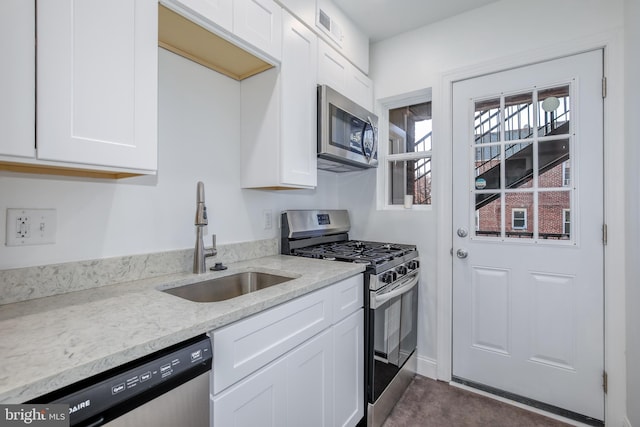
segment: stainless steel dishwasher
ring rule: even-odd
[[[51,403],[68,404],[70,408],[70,426],[105,426],[111,427],[130,426],[155,426],[208,427],[210,418],[209,393],[212,350],[210,338],[203,335],[165,349],[119,367],[35,399],[27,403]]]

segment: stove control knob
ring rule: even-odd
[[[395,273],[391,272],[386,272],[388,273],[384,273],[381,277],[381,281],[386,284],[392,283],[395,279]]]
[[[408,266],[409,270],[414,270],[418,268],[419,268],[419,261],[417,260],[412,260],[407,263],[407,268]]]
[[[397,271],[398,275],[405,275],[407,272],[407,267],[405,267],[404,265],[396,268],[396,273]]]

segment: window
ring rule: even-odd
[[[527,230],[527,209],[520,208],[512,209],[512,230]]]
[[[565,235],[570,236],[570,210],[568,209],[563,209],[562,214],[562,219],[563,223],[562,232]]]
[[[386,171],[387,205],[404,205],[405,195],[413,196],[413,205],[431,205],[431,170],[432,132],[431,103],[430,101],[388,109],[389,120],[388,127],[389,131],[388,144],[386,152]]]
[[[562,185],[565,186],[570,186],[571,184],[571,176],[570,171],[571,173],[570,161],[566,161],[562,163]]]

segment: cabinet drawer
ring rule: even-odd
[[[213,332],[213,393],[216,394],[287,352],[332,324],[333,311],[332,300],[333,287],[327,287],[227,326]]]
[[[337,283],[330,288],[333,290],[333,323],[335,324],[350,314],[363,307],[364,290],[363,289],[363,274],[359,274]]]

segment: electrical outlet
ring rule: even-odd
[[[20,209],[8,208],[6,218],[6,246],[38,245],[55,243],[56,231],[56,209]]]
[[[263,210],[263,217],[264,229],[266,230],[271,229],[273,225],[273,221],[272,214],[271,210]]]

